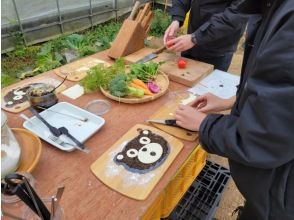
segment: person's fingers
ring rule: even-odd
[[[178,109],[182,110],[186,109],[186,105],[181,105],[183,104],[179,105]]]
[[[206,113],[210,111],[211,110],[209,106],[205,105],[207,106],[200,107],[196,110],[202,113]]]
[[[203,109],[206,105],[207,107],[207,102],[205,101],[198,103],[197,108],[196,106],[197,110]]]
[[[199,104],[206,101],[205,97],[199,96],[201,97],[199,97],[192,101],[189,105],[192,107],[198,107]]]
[[[169,35],[169,33],[171,28],[169,26],[165,32],[163,40],[164,41],[164,45],[168,44],[167,43],[167,39]]]
[[[172,37],[175,35],[176,31],[175,27],[172,26],[169,31],[168,36],[169,37],[171,38]]]
[[[178,43],[169,48],[171,50],[175,52],[181,52],[183,47],[180,43]]]
[[[178,120],[176,120],[176,124],[181,127],[183,127],[184,123],[182,121]]]

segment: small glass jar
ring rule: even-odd
[[[1,178],[5,177],[6,175],[15,171],[16,171],[19,166],[20,159],[21,153],[21,149],[13,133],[7,124],[7,118],[6,114],[2,111],[1,112]]]

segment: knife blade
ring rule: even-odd
[[[89,153],[89,149],[85,146],[79,141],[69,133],[67,128],[63,127],[60,127],[58,130],[63,134],[69,138],[76,144],[77,144],[77,146],[84,150],[87,150]]]
[[[175,127],[179,127],[182,128],[176,124],[176,120],[174,119],[149,119],[151,120],[147,120],[147,122],[152,123],[157,123],[166,125]]]
[[[163,52],[164,51],[166,47],[164,46],[163,46],[158,49],[154,51],[150,54],[147,55],[141,59],[136,62],[137,63],[145,63],[157,57],[159,53]]]
[[[45,126],[48,127],[48,128],[53,135],[59,137],[62,133],[55,127],[49,124],[36,110],[32,107],[29,108],[29,109],[33,114],[34,115],[41,121],[42,121]]]

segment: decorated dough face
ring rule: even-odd
[[[26,95],[26,91],[31,87],[29,86],[24,86],[26,87],[13,89],[7,93],[4,97],[4,101],[6,102],[6,107],[11,108],[18,104],[20,104],[28,100]]]
[[[162,137],[158,135],[153,133],[149,130],[143,130],[139,129],[139,135],[126,144],[123,150],[115,156],[114,160],[117,164],[122,165],[128,170],[134,172],[145,173],[150,171],[154,169],[163,163],[167,157],[169,153],[169,146],[167,141]]]

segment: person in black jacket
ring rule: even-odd
[[[245,0],[235,10],[239,13],[255,13],[259,11],[262,15],[262,20],[252,41],[246,45],[247,54],[244,58],[240,84],[237,94],[236,101],[229,115],[217,114],[206,114],[197,109],[198,105],[201,110],[206,106],[206,110],[221,109],[221,107],[228,107],[228,102],[222,106],[222,102],[215,102],[216,98],[206,96],[195,100],[190,106],[180,106],[176,113],[177,124],[188,129],[198,131],[201,144],[209,152],[228,158],[232,176],[238,188],[247,201],[240,217],[243,220],[294,220],[294,61],[294,7],[293,0]]]
[[[212,64],[218,69],[225,71],[228,69],[232,59],[233,54],[244,31],[248,18],[234,13],[231,8],[243,1],[241,0],[173,0],[172,3],[171,13],[173,21],[166,31],[164,37],[164,44],[171,50],[177,52],[182,52],[182,56],[193,59]],[[176,35],[185,18],[186,13],[190,10],[188,29],[188,34],[173,39]]]

